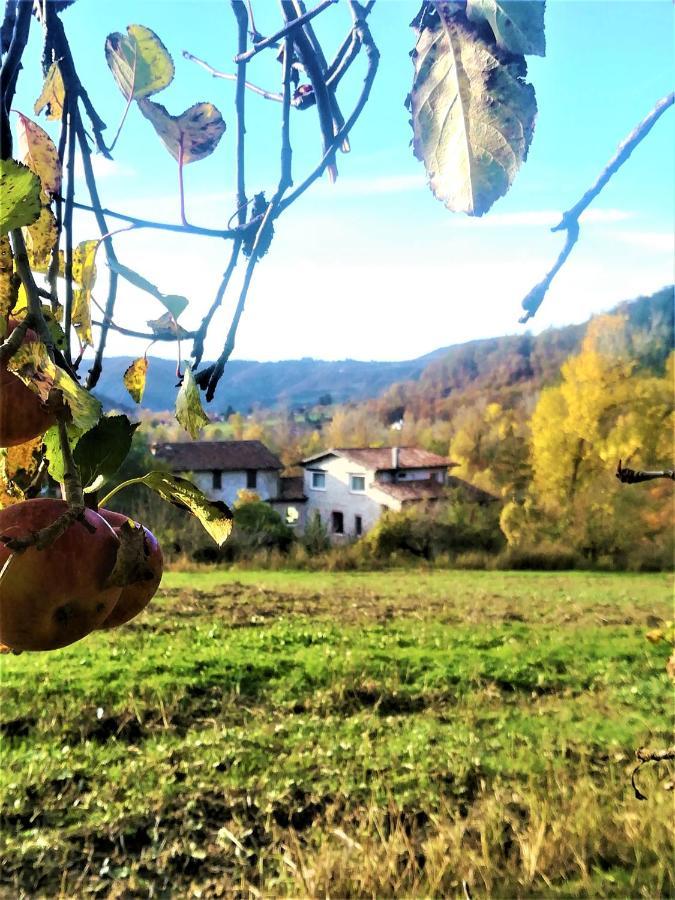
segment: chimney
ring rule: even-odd
[[[391,460],[392,468],[396,471],[399,467],[399,447],[391,447]]]

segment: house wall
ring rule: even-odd
[[[360,514],[364,534],[372,528],[380,517],[384,505],[391,506],[384,498],[381,502],[370,495],[370,486],[374,480],[374,472],[341,457],[331,457],[310,465],[305,469],[304,482],[304,492],[307,497],[305,519],[307,523],[317,511],[328,528],[332,540],[337,541],[353,539],[355,535],[355,517]],[[351,492],[349,488],[351,474],[366,476],[366,493]],[[326,490],[318,490],[311,487],[311,470],[326,472]],[[331,533],[333,511],[344,513],[344,534],[340,535]]]
[[[231,507],[237,498],[239,490],[246,489],[247,479],[246,471],[222,471],[221,476],[221,489],[216,491],[213,487],[213,472],[209,471],[200,471],[192,473],[192,481],[210,498],[216,500],[222,500]],[[257,484],[255,491],[263,501],[277,496],[279,489],[279,475],[277,471],[257,470]]]

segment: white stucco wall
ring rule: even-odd
[[[247,481],[247,475],[245,470],[229,472],[222,471],[221,476],[221,489],[216,491],[213,487],[213,473],[209,471],[192,472],[192,481],[210,498],[216,500],[222,500],[230,506],[234,503],[240,490],[246,489]],[[257,470],[257,485],[254,490],[263,501],[278,496],[278,489],[279,473],[275,471],[265,471]]]
[[[336,541],[352,539],[356,536],[355,527],[355,516],[362,516],[362,534],[370,530],[380,517],[385,499],[381,502],[369,494],[370,487],[374,479],[374,472],[341,457],[330,457],[318,461],[305,469],[304,482],[304,492],[308,499],[306,506],[306,521],[310,520],[314,513],[318,511],[329,532],[331,538]],[[350,478],[352,474],[366,476],[366,493],[350,491]],[[320,490],[312,488],[311,470],[326,472],[326,490]],[[334,512],[342,512],[344,521],[344,535],[332,534],[332,513]]]

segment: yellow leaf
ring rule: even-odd
[[[198,518],[204,528],[219,546],[223,545],[232,531],[233,521],[232,513],[225,503],[221,501],[211,501],[191,482],[187,479],[162,472],[156,471],[143,476],[142,482],[157,493],[163,499],[170,502],[176,506],[187,509]]]
[[[37,222],[26,228],[24,232],[30,267],[33,271],[46,273],[49,267],[52,251],[57,241],[58,231],[55,217],[50,208],[43,207]]]
[[[13,270],[13,258],[9,238],[6,234],[0,238],[0,338],[4,338],[7,330],[7,319],[17,300],[18,282]]]
[[[64,401],[67,405],[71,414],[73,425],[82,432],[89,430],[99,420],[101,413],[101,404],[93,395],[88,392],[65,371],[53,363],[49,356],[45,345],[38,341],[31,341],[23,344],[7,363],[7,368],[23,381],[45,403],[52,389],[60,391]]]
[[[158,92],[170,84],[174,75],[174,66],[171,57],[159,37],[151,30],[141,25],[128,25],[127,34],[115,33],[108,35],[105,45],[106,60],[117,83],[126,99],[139,99]]]
[[[123,382],[127,390],[136,403],[140,404],[145,388],[148,365],[148,358],[144,357],[134,360],[124,373]]]
[[[28,442],[4,449],[0,453],[0,508],[12,505],[24,499],[24,490],[28,487],[34,476],[41,457],[40,450],[42,446],[42,434]]]
[[[18,138],[22,161],[40,178],[43,190],[49,195],[55,194],[60,191],[62,176],[62,171],[57,149],[47,132],[34,122],[19,112]]]
[[[80,243],[75,249],[73,255],[73,278],[81,287],[75,290],[73,296],[72,322],[83,344],[93,345],[91,326],[91,294],[96,278],[96,268],[95,263],[96,253],[100,242],[95,240],[88,240]]]
[[[196,383],[189,364],[185,368],[183,381],[176,400],[176,419],[195,440],[202,427],[209,424],[209,419],[202,407],[199,389]]]
[[[43,108],[47,107],[46,117],[50,120],[56,120],[60,121],[62,119],[65,96],[65,89],[60,69],[58,63],[54,62],[51,66],[45,79],[42,91],[34,106],[35,115],[39,115]]]

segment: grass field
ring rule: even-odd
[[[644,632],[672,615],[672,580],[666,575],[396,571],[370,574],[212,572],[168,574],[149,611],[121,630],[96,635],[56,653],[1,658],[0,889],[2,896],[216,897],[225,896],[466,896],[462,881],[473,897],[584,896],[673,897],[673,794],[664,791],[665,767],[643,769],[640,785],[649,800],[637,802],[629,785],[635,747],[671,743],[673,693],[664,670],[669,648],[645,641]]]

